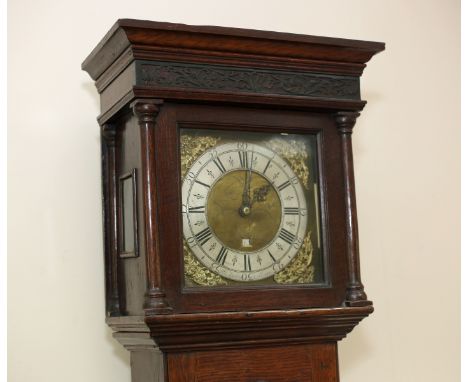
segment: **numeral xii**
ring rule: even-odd
[[[245,151],[238,151],[239,159],[240,162],[240,166],[243,168],[247,168],[249,167],[248,162],[248,153]]]

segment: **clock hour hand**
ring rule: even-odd
[[[245,174],[244,186],[242,198],[242,204],[247,206],[250,205],[250,189],[251,173],[248,171],[246,171]]]
[[[250,214],[251,208],[250,185],[251,184],[252,170],[250,166],[248,171],[245,171],[244,184],[243,192],[242,197],[242,203],[240,208],[239,209],[239,214],[243,217],[247,216]]]

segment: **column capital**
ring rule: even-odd
[[[352,111],[351,112],[345,111],[340,111],[335,114],[335,120],[339,131],[343,134],[352,134],[353,129],[356,122],[356,118],[357,119],[361,113]]]
[[[132,102],[130,106],[134,114],[138,119],[140,123],[155,123],[158,114],[160,110],[160,107],[164,101],[156,99],[137,99]]]
[[[108,123],[101,125],[101,133],[106,142],[111,143],[111,142],[115,142],[117,135],[117,133],[115,125]]]

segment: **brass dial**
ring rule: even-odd
[[[307,207],[302,187],[297,177],[286,161],[273,151],[261,145],[243,142],[221,144],[203,153],[194,163],[185,176],[182,188],[184,237],[190,249],[199,261],[214,272],[226,278],[237,281],[252,281],[265,279],[282,270],[294,257],[302,245],[307,225]]]

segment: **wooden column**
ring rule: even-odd
[[[358,231],[358,226],[356,208],[356,203],[354,173],[352,146],[352,140],[351,135],[357,118],[360,114],[357,112],[338,112],[335,116],[338,130],[341,136],[342,158],[342,164],[344,179],[345,202],[346,216],[346,234],[347,248],[348,270],[348,280],[345,303],[349,306],[359,306],[372,305],[372,302],[368,300],[361,281],[360,270]]]
[[[106,311],[108,316],[116,316],[121,314],[120,309],[120,301],[118,287],[118,229],[117,225],[118,219],[117,205],[118,197],[117,177],[116,173],[117,169],[117,161],[116,146],[117,136],[116,127],[111,124],[105,124],[101,127],[102,147],[102,181],[104,205],[105,246],[106,282]]]
[[[141,151],[141,160],[144,214],[147,278],[147,291],[145,297],[145,303],[144,307],[146,314],[159,314],[170,313],[172,309],[168,305],[165,299],[165,294],[161,288],[159,237],[157,222],[157,202],[155,137],[156,121],[162,101],[145,99],[143,100],[135,100],[131,105],[134,115],[138,118],[138,122],[140,127]]]

